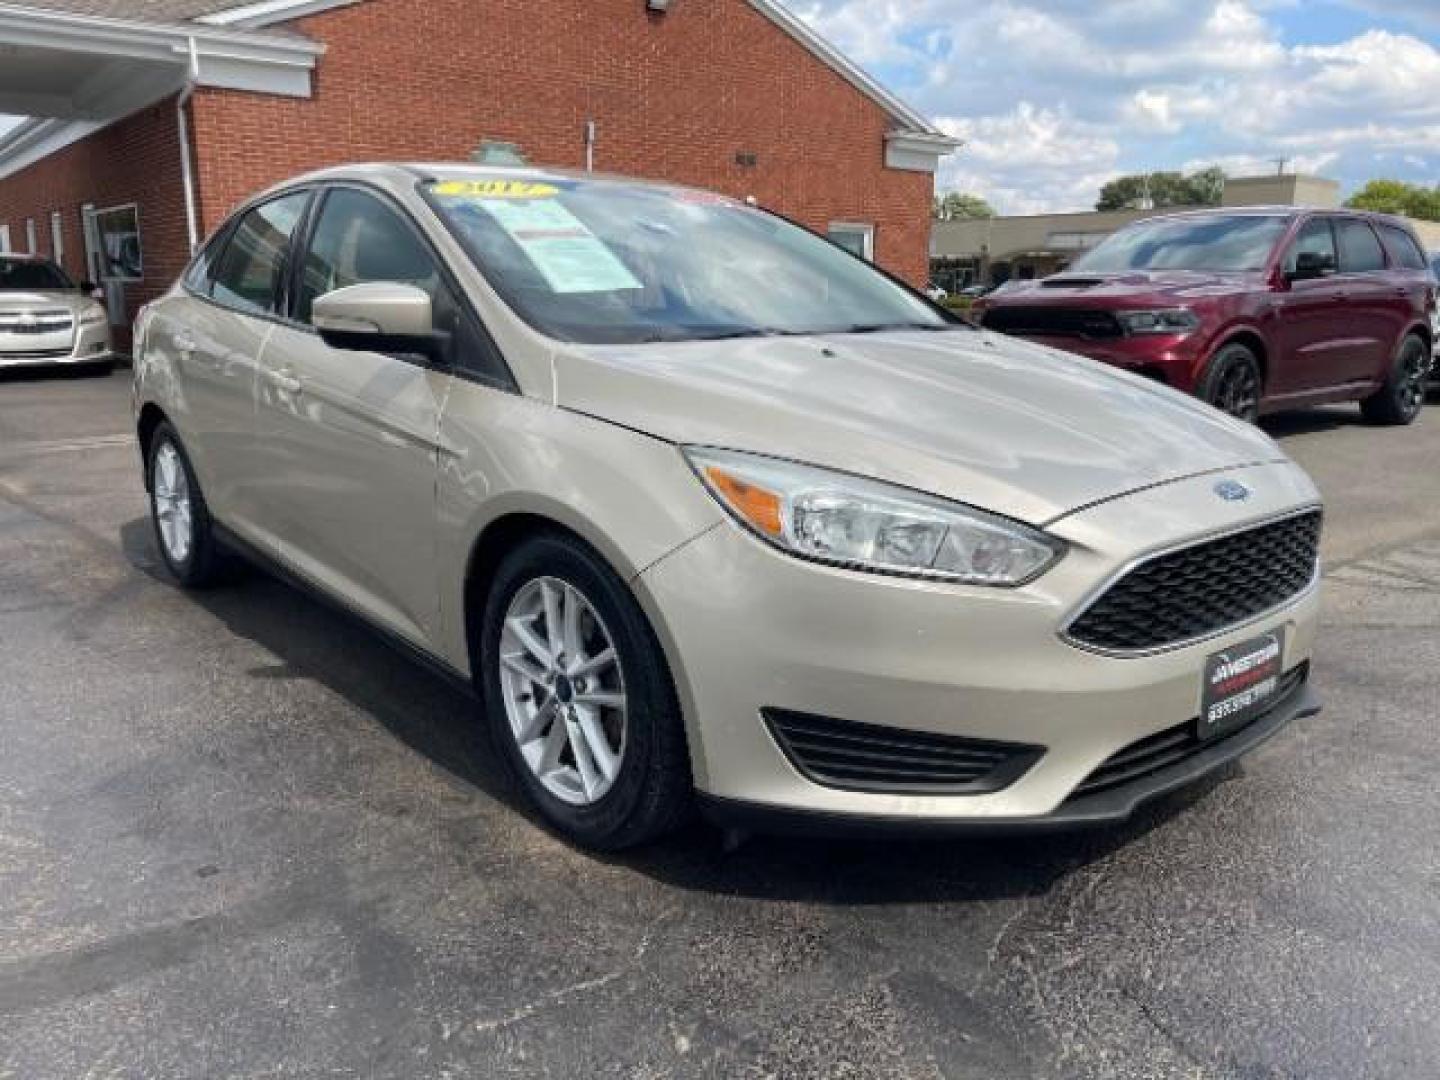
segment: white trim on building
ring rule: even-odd
[[[260,0],[260,2],[246,4],[201,17],[195,21],[211,25],[259,28],[306,17],[336,8],[355,4],[362,0]]]
[[[195,85],[296,97],[312,96],[312,73],[325,46],[300,36],[199,24],[146,23],[0,2],[0,45],[12,53],[84,59],[88,74],[65,93],[33,94],[23,84],[7,85],[0,66],[0,111],[34,117],[0,137],[0,179],[144,107],[180,91],[192,78]]]

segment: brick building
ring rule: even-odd
[[[0,6],[0,111],[31,118],[0,138],[0,248],[54,254],[74,275],[104,282],[118,326],[179,274],[192,246],[250,192],[300,171],[345,161],[385,159],[460,160],[510,144],[532,163],[596,169],[695,184],[758,200],[868,255],[915,283],[926,277],[934,169],[955,144],[772,0],[273,0],[237,6],[234,0],[32,0]]]

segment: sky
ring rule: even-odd
[[[1274,172],[1281,157],[1289,169],[1338,178],[1347,194],[1374,176],[1440,184],[1440,0],[787,0],[793,9],[889,87],[967,144],[942,166],[939,188],[978,193],[1004,214],[1090,209],[1104,181],[1122,173],[1219,165],[1234,176]]]
[[[896,93],[967,144],[942,166],[938,187],[980,194],[1004,214],[1092,209],[1101,184],[1118,174],[1163,169],[1189,171],[1217,163],[1233,176],[1275,172],[1282,157],[1287,168],[1337,178],[1347,194],[1372,177],[1390,177],[1429,184],[1440,183],[1440,0],[789,0],[796,12]]]

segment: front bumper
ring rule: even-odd
[[[1215,742],[1174,765],[1145,774],[1129,782],[1091,794],[1068,799],[1049,814],[1027,817],[966,817],[913,819],[813,811],[700,795],[701,814],[717,826],[747,831],[801,835],[838,835],[871,836],[902,834],[947,835],[988,835],[1063,831],[1113,826],[1125,822],[1143,804],[1195,783],[1260,746],[1292,721],[1319,714],[1322,703],[1308,681],[1260,717],[1233,734]]]
[[[1193,394],[1198,380],[1197,361],[1203,354],[1198,334],[1184,335],[1144,335],[1099,339],[1031,334],[1018,335],[1024,340],[1076,354],[1142,374],[1158,375],[1166,385]]]
[[[1186,723],[1199,714],[1205,658],[1272,629],[1284,628],[1284,671],[1309,663],[1319,607],[1318,583],[1273,612],[1192,645],[1141,657],[1105,656],[1062,641],[1060,631],[1097,584],[1136,557],[1206,533],[1241,528],[1319,501],[1312,484],[1297,466],[1274,464],[1234,470],[1256,492],[1249,504],[1225,504],[1213,496],[1214,475],[1180,481],[1091,507],[1050,525],[1071,549],[1053,570],[1022,589],[985,589],[858,573],[801,562],[774,550],[727,521],[678,550],[637,578],[637,586],[665,645],[684,705],[697,787],[713,813],[796,811],[804,817],[921,825],[1074,824],[1078,814],[1108,821],[1130,812],[1115,788],[1082,803],[1066,800],[1110,756],[1150,735]],[[882,727],[1045,748],[1038,762],[1002,789],[970,794],[840,789],[807,778],[786,757],[762,718],[768,708]],[[1181,784],[1223,751],[1213,743],[1175,773]],[[1307,691],[1292,713],[1253,730],[1270,731],[1316,707]],[[1239,754],[1251,744],[1249,734],[1224,741]],[[1159,793],[1143,786],[1133,801]]]
[[[18,335],[0,335],[0,368],[58,365],[75,366],[113,363],[114,359],[111,330],[107,323],[92,325],[82,325],[59,334],[25,338]]]

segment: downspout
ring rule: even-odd
[[[189,252],[193,255],[199,244],[198,212],[196,203],[194,169],[186,108],[194,93],[199,77],[199,64],[195,39],[191,36],[188,40],[189,54],[188,74],[185,84],[176,101],[178,135],[180,144],[183,194],[185,206],[187,233]]]

